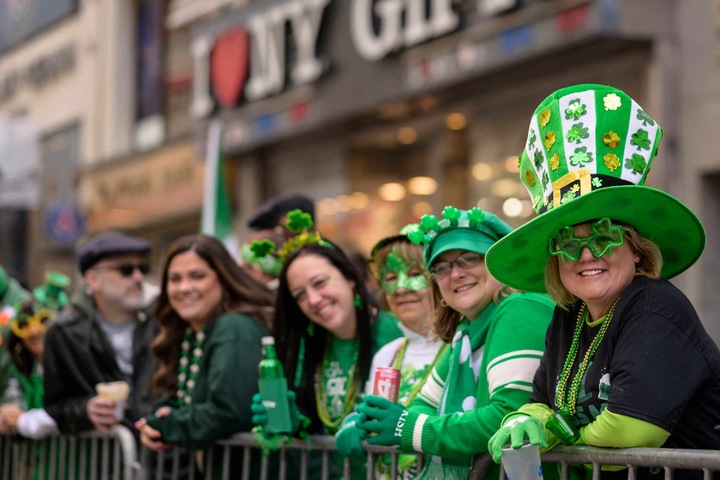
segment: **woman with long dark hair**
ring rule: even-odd
[[[160,365],[153,379],[153,388],[166,399],[154,409],[155,413],[138,422],[142,443],[151,449],[158,450],[175,445],[191,450],[202,450],[235,432],[248,431],[252,428],[250,407],[253,395],[257,390],[258,364],[261,359],[261,337],[268,335],[273,309],[272,294],[240,268],[219,240],[205,235],[189,235],[181,238],[169,247],[163,263],[161,291],[156,303],[156,316],[161,329],[153,344],[153,351]]]
[[[367,289],[362,276],[340,248],[316,236],[313,240],[286,254],[277,292],[274,332],[279,357],[283,362],[290,387],[296,394],[298,411],[310,419],[307,433],[335,434],[345,417],[354,410],[369,375],[373,355],[382,345],[402,335],[395,321],[379,311]],[[364,465],[357,465],[352,470],[364,476]],[[338,455],[335,467],[342,465],[342,458]]]

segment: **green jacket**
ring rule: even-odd
[[[160,432],[164,441],[191,450],[204,449],[236,432],[249,431],[253,428],[251,408],[252,398],[258,388],[258,365],[262,357],[261,338],[270,334],[266,328],[250,316],[239,314],[228,314],[220,317],[205,330],[206,337],[199,371],[192,394],[192,405],[173,409],[169,415],[162,417],[151,415],[147,417],[148,424]],[[174,399],[160,405],[177,406]]]
[[[446,383],[455,349],[462,347],[454,341],[434,370],[420,393],[408,408],[409,412],[402,431],[402,450],[420,452],[435,456],[426,466],[426,470],[439,467],[438,459],[442,457],[442,468],[447,479],[451,477],[451,471],[467,468],[473,455],[486,452],[489,438],[497,431],[504,416],[526,403],[530,395],[533,377],[545,347],[545,335],[555,304],[545,295],[527,293],[515,293],[503,299],[498,305],[491,303],[473,322],[463,321],[457,329],[469,332],[473,365],[479,362],[475,368],[476,384],[474,399],[463,402],[464,412],[452,411],[439,415],[450,385]]]

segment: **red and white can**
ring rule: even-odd
[[[379,367],[375,370],[373,389],[373,395],[382,397],[396,404],[398,400],[401,378],[401,372],[397,369],[389,367]]]

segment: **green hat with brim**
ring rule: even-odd
[[[424,256],[428,269],[439,255],[450,250],[465,250],[485,255],[489,248],[496,242],[512,231],[512,227],[490,212],[484,212],[476,207],[470,210],[461,210],[451,206],[446,206],[442,213],[442,217],[439,221],[434,215],[424,215],[421,220],[419,229],[407,235],[410,241],[416,244],[424,244]]]
[[[548,256],[548,240],[562,228],[606,217],[632,226],[644,237],[653,241],[659,248],[663,257],[662,278],[670,278],[686,270],[700,257],[705,245],[705,231],[697,216],[679,200],[660,190],[643,185],[662,137],[662,130],[635,101],[618,89],[600,85],[579,85],[559,90],[542,102],[533,115],[525,149],[520,158],[520,177],[530,194],[538,216],[499,241],[486,253],[486,267],[498,281],[516,289],[545,292],[544,271]]]

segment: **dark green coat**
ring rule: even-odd
[[[191,450],[203,449],[234,433],[253,429],[251,408],[252,398],[258,388],[258,365],[262,357],[261,338],[270,334],[268,330],[256,320],[246,315],[238,314],[228,314],[220,317],[205,330],[206,337],[198,375],[192,395],[192,405],[180,408],[173,408],[169,415],[163,417],[147,416],[148,424],[160,432],[164,441]],[[177,406],[175,399],[160,405]]]

